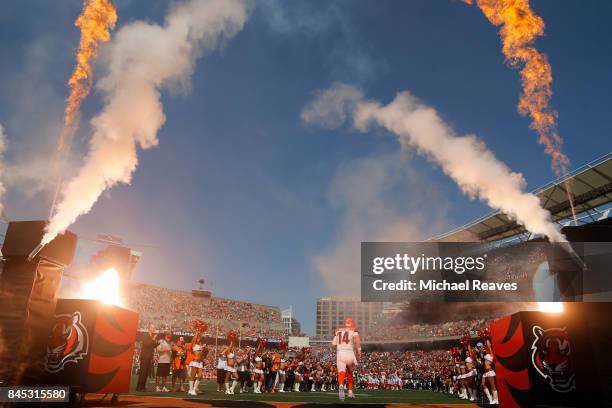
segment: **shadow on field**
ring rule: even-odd
[[[308,403],[299,405],[300,408],[309,408],[324,407],[322,406],[329,407],[346,407],[357,408],[361,407],[366,408],[385,408],[388,404],[374,404],[370,403],[368,404],[350,403],[347,402],[343,403]]]
[[[364,404],[356,403],[352,404],[347,402],[343,403],[312,403],[290,402],[281,402],[277,404],[272,402],[250,401],[217,400],[209,399],[189,399],[190,402],[198,402],[212,405],[213,407],[236,408],[275,408],[281,405],[285,406],[287,405],[302,408],[340,407],[347,408],[385,408],[388,404]]]
[[[217,400],[213,399],[189,399],[186,401],[193,402],[197,402],[211,405],[214,407],[219,407],[236,408],[240,407],[255,408],[274,408],[277,406],[270,403],[259,401],[243,401],[225,400],[221,399]]]

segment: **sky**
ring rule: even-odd
[[[435,109],[460,134],[475,133],[511,170],[522,173],[530,191],[556,178],[528,120],[516,113],[520,87],[518,72],[505,65],[497,32],[477,8],[458,1],[399,0],[291,1],[260,0],[249,3],[249,17],[242,30],[217,50],[198,59],[188,87],[162,89],[162,100],[166,117],[157,147],[139,152],[139,165],[129,185],[119,185],[104,193],[91,212],[79,218],[70,229],[80,235],[79,254],[92,252],[88,239],[102,233],[116,236],[144,251],[134,276],[135,281],[189,290],[203,277],[214,295],[292,308],[306,332],[313,335],[317,297],[339,293],[359,280],[359,247],[362,240],[420,240],[455,228],[491,211],[485,204],[467,198],[441,170],[411,150],[401,150],[396,138],[381,129],[359,134],[347,126],[332,130],[308,126],[299,115],[316,93],[338,81],[360,87],[367,96],[387,103],[405,89]],[[73,22],[82,9],[80,1],[55,2],[28,0],[7,5],[0,16],[0,120],[7,137],[5,213],[12,220],[47,218],[52,194],[49,167],[62,123],[62,114],[79,34]],[[611,151],[612,30],[608,21],[612,6],[609,1],[569,2],[531,0],[532,9],[546,21],[546,35],[535,43],[549,57],[554,77],[552,105],[558,112],[558,126],[572,170]],[[118,29],[135,20],[161,23],[170,3],[164,1],[118,0]],[[100,92],[93,92],[82,107],[83,114],[68,166],[74,172],[82,163],[92,131],[89,120],[99,112],[104,101]]]

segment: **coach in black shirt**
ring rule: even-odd
[[[146,392],[146,382],[151,368],[154,351],[158,344],[156,329],[152,323],[149,327],[147,335],[143,338],[140,355],[140,369],[136,391]]]

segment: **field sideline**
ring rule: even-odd
[[[426,406],[430,405],[476,407],[476,404],[469,404],[453,396],[421,390],[357,390],[355,400],[346,399],[344,403],[339,402],[337,392],[296,392],[255,394],[251,392],[242,394],[228,395],[216,391],[216,383],[209,381],[203,382],[200,386],[200,394],[196,397],[189,396],[185,393],[178,393],[170,392],[164,393],[150,392],[144,393],[134,391],[136,379],[132,378],[132,389],[129,395],[120,395],[118,405],[138,406],[141,401],[146,406],[230,406],[234,407],[243,406],[263,407],[268,406],[295,406],[291,403],[318,404],[324,405],[331,404],[337,404],[349,406],[372,404],[376,406],[395,406],[407,404],[414,406]],[[101,396],[88,396],[86,406],[95,406],[95,399],[99,400]],[[155,390],[155,385],[151,378],[147,386],[147,390]]]

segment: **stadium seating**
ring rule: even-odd
[[[279,308],[235,300],[214,297],[208,298],[194,297],[191,292],[170,289],[144,284],[131,283],[125,289],[129,294],[126,306],[140,314],[139,328],[145,331],[148,324],[155,324],[160,331],[170,331],[176,333],[189,333],[193,331],[193,323],[197,318],[208,323],[208,329],[204,336],[215,336],[224,337],[229,330],[241,331],[243,337],[284,338],[284,329]]]

